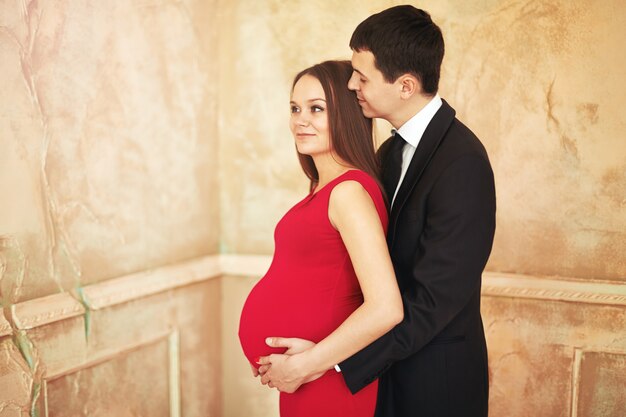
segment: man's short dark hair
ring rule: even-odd
[[[352,35],[350,42],[351,49],[358,52],[365,50],[373,53],[376,67],[381,71],[386,81],[392,83],[402,74],[409,73],[419,78],[424,93],[431,95],[437,93],[440,74],[440,69],[444,54],[444,42],[440,28],[434,23],[428,13],[409,5],[403,5],[390,8],[369,17],[359,24]]]

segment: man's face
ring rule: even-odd
[[[354,50],[351,62],[352,62],[353,72],[348,84],[348,88],[356,93],[360,105],[364,115],[371,118],[380,118],[391,121],[395,112],[400,104],[400,96],[401,86],[396,82],[390,83],[385,80],[381,71],[376,68],[374,55],[369,51],[363,50],[358,52]]]

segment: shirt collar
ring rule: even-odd
[[[431,120],[442,105],[442,100],[438,94],[436,94],[427,105],[400,127],[397,131],[405,141],[415,148],[416,148],[423,134]],[[395,133],[395,129],[392,129],[392,133]]]

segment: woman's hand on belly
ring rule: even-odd
[[[259,369],[262,384],[278,388],[279,392],[294,393],[302,384],[310,382],[317,379],[322,376],[325,372],[311,374],[307,369],[305,358],[302,354],[316,345],[314,342],[297,338],[291,338],[271,337],[266,340],[267,344],[272,347],[279,348],[287,348],[286,354],[274,354],[269,356],[261,357],[259,361],[262,365]]]
[[[301,353],[315,346],[317,344],[308,340],[297,338],[271,337],[266,339],[266,344],[271,347],[278,348],[286,348],[285,355],[292,355]],[[258,368],[258,373],[262,376],[266,373],[270,366],[270,364],[263,365]],[[269,356],[260,357],[259,364],[266,360],[269,362]]]
[[[307,365],[306,352],[292,355],[280,354],[273,354],[267,357],[261,358],[260,363],[264,366],[269,365],[261,379],[261,383],[272,388],[277,388],[280,392],[293,393],[303,384],[308,383],[317,379],[324,375],[325,371],[319,372],[314,374],[309,372],[310,367]]]
[[[268,346],[276,348],[284,348],[288,349],[283,354],[291,355],[303,352],[315,346],[317,344],[308,340],[297,338],[271,337],[266,339],[266,342]]]

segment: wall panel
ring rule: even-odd
[[[136,274],[86,287],[85,307],[81,314],[68,317],[54,314],[59,304],[52,297],[63,299],[63,295],[48,297],[43,302],[32,300],[13,306],[13,310],[20,310],[23,317],[32,317],[30,307],[35,306],[34,313],[48,316],[47,323],[27,328],[12,327],[11,334],[1,339],[0,416],[5,417],[14,412],[21,416],[29,416],[34,409],[42,416],[144,415],[217,417],[222,415],[221,346],[221,283],[218,259],[209,257],[153,271],[140,277]],[[111,294],[125,294],[124,300]],[[46,304],[52,308],[44,314]]]

